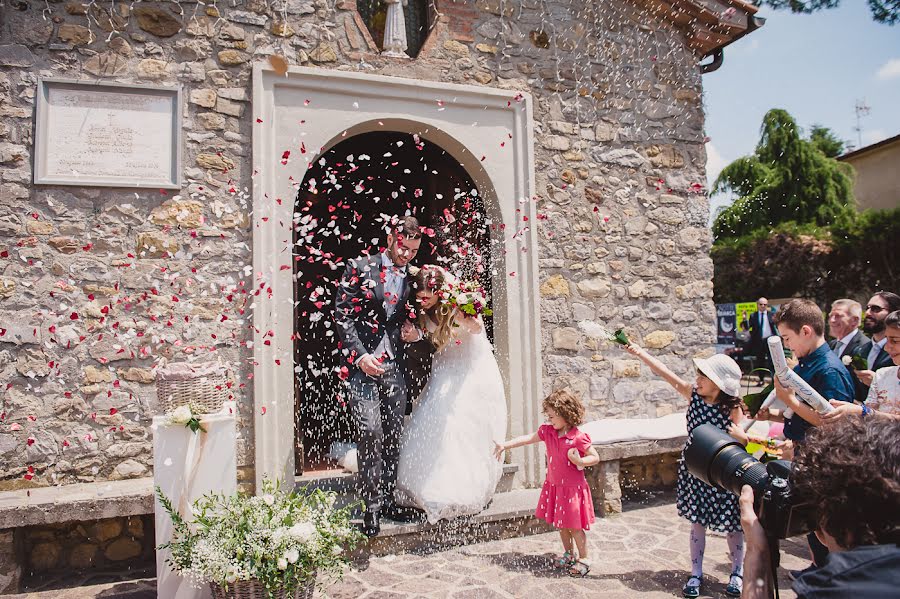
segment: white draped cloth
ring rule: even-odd
[[[462,327],[455,328],[453,338],[448,345],[434,355],[431,375],[422,393],[420,405],[413,413],[403,435],[395,496],[399,504],[423,509],[429,522],[480,513],[491,501],[502,472],[502,466],[493,456],[494,440],[501,442],[506,438],[507,412],[503,382],[491,345],[482,327],[479,333],[471,334]]]

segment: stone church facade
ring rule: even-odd
[[[540,421],[540,398],[551,389],[569,387],[584,398],[589,418],[657,417],[682,409],[674,393],[622,350],[586,334],[577,323],[588,320],[624,330],[683,376],[692,376],[691,357],[711,351],[715,332],[706,190],[701,61],[751,29],[753,8],[739,1],[438,0],[408,5],[422,25],[413,32],[417,56],[383,57],[375,12],[350,0],[261,0],[203,4],[188,2],[90,3],[22,0],[4,5],[0,52],[0,489],[150,477],[152,466],[150,420],[157,410],[154,381],[157,362],[219,358],[230,366],[239,414],[239,480],[248,487],[263,474],[286,474],[293,465],[291,362],[292,317],[277,319],[292,298],[290,272],[281,272],[272,256],[289,247],[292,206],[273,206],[269,193],[289,192],[306,167],[298,158],[293,177],[265,183],[286,142],[297,152],[300,140],[267,125],[267,120],[310,115],[312,148],[334,142],[334,132],[363,130],[381,115],[417,135],[416,123],[429,123],[473,177],[495,190],[488,197],[506,230],[493,287],[510,312],[498,335],[498,356],[510,380],[511,434],[533,429]],[[182,88],[181,189],[151,189],[35,184],[35,107],[39,81],[58,79]],[[346,97],[339,126],[301,101],[302,97]],[[535,484],[541,477],[540,455],[521,453],[521,484]],[[509,132],[506,140],[477,137],[480,109],[487,125]],[[391,103],[410,103],[407,114],[391,114]]]

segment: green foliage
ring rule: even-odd
[[[807,297],[824,305],[840,296],[864,301],[875,291],[881,289],[900,290],[900,271],[896,259],[896,249],[900,244],[900,208],[888,211],[864,211],[855,220],[826,227],[811,224],[799,225],[794,222],[786,222],[769,229],[760,229],[744,236],[717,241],[711,251],[714,267],[715,302],[739,301],[764,294],[771,297]]]
[[[282,589],[293,597],[293,591],[315,577],[319,580],[340,577],[347,562],[343,549],[354,547],[361,539],[361,534],[350,526],[351,506],[335,508],[336,494],[319,490],[286,492],[279,490],[276,482],[265,480],[261,495],[255,496],[240,494],[229,495],[210,493],[197,500],[193,506],[193,519],[186,523],[158,486],[156,492],[162,506],[172,519],[174,527],[172,541],[159,547],[171,549],[169,564],[176,571],[199,582],[214,582],[226,588],[238,580],[256,580],[264,586],[270,598]]]
[[[835,158],[841,155],[844,150],[845,142],[837,137],[829,128],[818,125],[812,125],[810,132],[809,140],[815,148],[822,152],[826,157]]]
[[[830,151],[838,140],[824,127],[814,127],[813,141],[803,139],[795,120],[785,110],[773,109],[764,115],[760,139],[754,155],[740,158],[725,167],[713,184],[713,193],[732,192],[738,196],[734,203],[720,212],[714,221],[713,232],[717,243],[724,239],[743,236],[753,232],[791,221],[803,224],[811,223],[821,226],[836,224],[849,225],[855,217],[852,183],[852,168],[829,157],[822,147]]]
[[[794,13],[800,13],[809,14],[824,9],[830,9],[839,6],[841,0],[751,0],[755,6],[767,6],[777,10],[786,9]],[[900,0],[867,0],[873,19],[877,22],[892,25],[900,21]]]

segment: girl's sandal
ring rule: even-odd
[[[725,594],[731,597],[741,597],[743,586],[743,579],[742,575],[735,572],[732,572],[729,583],[726,587]]]
[[[692,575],[682,589],[682,596],[689,599],[699,597],[702,586],[702,577]],[[691,584],[695,579],[697,584]]]
[[[574,564],[570,567],[569,571],[569,575],[573,577],[579,577],[583,578],[588,574],[591,568],[591,563],[586,560],[581,559],[574,562]]]
[[[566,551],[563,555],[556,560],[556,565],[561,568],[568,568],[572,566],[576,561],[574,554],[570,551]]]

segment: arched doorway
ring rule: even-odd
[[[378,130],[347,136],[316,158],[298,187],[294,212],[295,332],[295,461],[297,473],[333,468],[337,465],[327,457],[333,443],[351,441],[355,437],[343,383],[337,375],[338,349],[333,320],[333,293],[347,259],[379,251],[385,239],[385,223],[391,216],[412,213],[428,231],[413,266],[438,263],[468,279],[477,279],[490,292],[492,280],[492,238],[493,223],[486,211],[482,193],[458,159],[436,143],[407,132]],[[429,359],[413,354],[410,367],[410,398],[414,397],[426,379]],[[488,318],[487,329],[493,341],[493,322]]]

